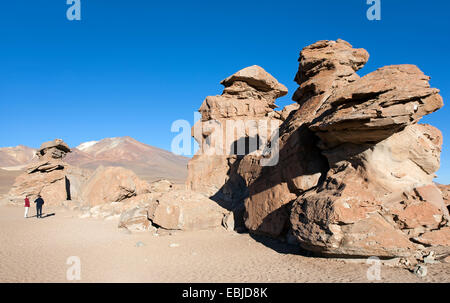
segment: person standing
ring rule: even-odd
[[[24,207],[25,209],[24,218],[28,218],[28,214],[30,206],[30,201],[27,195],[25,198],[25,202]]]
[[[44,203],[44,201],[41,196],[42,195],[38,195],[37,199],[33,202],[36,203],[36,217],[38,218],[42,218],[42,207]]]

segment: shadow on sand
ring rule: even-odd
[[[56,215],[56,213],[50,213],[48,214],[43,214],[42,217],[43,218],[51,217]],[[36,215],[32,216],[28,216],[27,218],[35,218],[38,216]]]

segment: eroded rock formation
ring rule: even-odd
[[[276,99],[287,94],[287,88],[281,84],[272,76],[259,66],[251,66],[237,72],[221,82],[225,87],[221,96],[208,96],[200,107],[201,119],[193,128],[193,135],[201,148],[197,154],[189,161],[187,185],[188,189],[203,193],[228,209],[237,212],[243,212],[242,200],[247,194],[246,185],[237,172],[238,165],[243,156],[257,151],[259,143],[264,139],[257,136],[262,134],[257,132],[258,127],[265,124],[267,128],[266,137],[270,136],[272,121],[283,121],[296,106],[288,108],[281,112],[274,111]],[[236,214],[236,219],[243,216]],[[256,142],[253,146],[250,142]],[[231,128],[231,124],[236,128]]]
[[[448,250],[448,229],[449,215],[440,190],[432,182],[439,167],[442,138],[440,131],[429,125],[417,124],[422,117],[437,110],[444,105],[438,89],[430,88],[427,77],[414,65],[403,65],[383,67],[361,78],[356,73],[368,60],[368,53],[362,49],[354,49],[347,41],[320,41],[303,49],[300,55],[299,70],[295,79],[300,86],[292,98],[300,105],[286,119],[280,128],[280,155],[278,165],[266,168],[261,163],[262,155],[247,155],[239,164],[238,171],[248,187],[249,195],[245,201],[246,215],[245,224],[251,232],[277,237],[288,234],[293,235],[300,245],[308,250],[327,255],[352,256],[409,256],[430,246],[443,253]]]
[[[9,200],[16,202],[22,203],[26,195],[33,199],[40,195],[42,196],[47,205],[55,205],[59,204],[63,201],[75,199],[76,200],[80,198],[80,185],[86,181],[89,176],[89,171],[69,165],[63,161],[65,155],[71,151],[67,144],[60,139],[43,143],[37,153],[38,158],[34,161],[26,168],[26,172],[18,177],[8,195]]]
[[[316,116],[318,110],[333,90],[348,84],[360,78],[355,72],[367,62],[369,55],[364,49],[354,49],[346,41],[321,41],[305,48],[302,52],[299,59],[300,65],[295,80],[300,86],[294,94],[293,99],[299,106],[287,118],[280,128],[279,153],[279,161],[277,165],[272,167],[262,167],[260,156],[246,156],[240,165],[239,172],[246,182],[249,192],[249,196],[245,202],[247,213],[246,226],[250,231],[275,237],[279,236],[289,228],[289,217],[291,204],[300,194],[317,186],[320,179],[324,177],[328,168],[327,160],[322,156],[317,144],[318,139],[308,126]]]

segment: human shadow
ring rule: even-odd
[[[40,218],[46,218],[51,217],[56,215],[56,213],[48,213],[50,214],[45,214]]]

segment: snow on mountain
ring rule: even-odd
[[[76,149],[83,151],[96,144],[97,143],[99,142],[97,141],[91,141],[83,143],[76,147]]]

